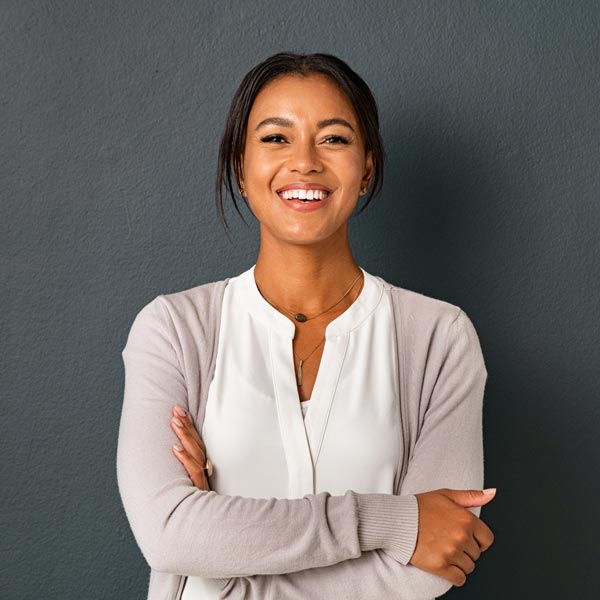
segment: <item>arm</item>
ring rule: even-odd
[[[195,488],[172,453],[171,448],[176,439],[166,425],[174,403],[188,407],[188,395],[182,362],[182,348],[163,299],[159,296],[141,310],[134,321],[122,354],[125,367],[125,386],[117,452],[117,477],[122,501],[135,538],[145,558],[152,568],[159,571],[216,578],[226,578],[245,575],[286,573],[328,565],[359,556],[368,544],[383,544],[402,559],[408,560],[411,552],[416,534],[416,496],[396,497],[383,494],[357,494],[350,489],[342,496],[332,496],[326,492],[297,499],[260,499],[223,495]]]
[[[446,349],[439,375],[433,388],[421,431],[413,451],[400,491],[402,495],[419,493],[443,488],[464,489],[481,489],[483,481],[482,409],[484,389],[487,375],[477,335],[469,318],[461,311],[450,327]],[[229,598],[232,591],[248,590],[248,594],[235,597],[251,598],[250,588],[264,589],[267,584],[271,586],[269,598],[299,599],[303,598],[324,599],[343,598],[358,600],[386,598],[404,600],[427,600],[445,594],[453,586],[448,580],[420,569],[410,564],[401,564],[384,550],[376,549],[362,553],[360,558],[339,562],[335,565],[265,578],[259,576],[237,580],[223,591],[221,598]],[[469,508],[477,517],[480,513],[480,507]]]

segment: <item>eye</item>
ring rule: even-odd
[[[275,143],[279,144],[280,143],[285,142],[285,138],[282,136],[278,134],[273,134],[260,138],[261,142],[268,143]]]
[[[325,137],[324,143],[329,144],[349,144],[349,140],[346,138],[342,136],[337,135],[333,135],[326,138]]]

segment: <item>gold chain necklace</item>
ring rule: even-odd
[[[299,364],[298,369],[296,375],[297,383],[298,387],[302,386],[303,381],[302,366],[305,361],[308,360],[321,344],[326,340],[324,336],[322,339],[306,358],[302,359],[298,359],[297,355],[293,349],[293,354],[296,359],[299,360]]]
[[[304,323],[303,322],[314,319],[324,314],[332,309],[336,306],[348,295],[362,275],[362,270],[341,298],[328,308],[316,315],[308,317],[303,313],[301,312],[296,313],[288,310],[276,304],[263,293],[257,283],[256,285],[262,296],[271,304],[276,308],[294,317],[296,321]]]
[[[339,304],[350,292],[358,281],[362,274],[362,270],[348,289],[339,300],[327,309],[318,314],[308,318],[304,313],[295,313],[277,305],[264,294],[256,282],[256,285],[261,295],[271,304],[276,308],[283,311],[292,316],[299,322],[305,322],[322,315],[329,311]],[[296,375],[297,383],[298,387],[302,386],[303,380],[302,366],[312,355],[326,339],[324,336],[314,349],[303,359],[299,359],[292,347],[294,358],[299,361],[298,369]]]

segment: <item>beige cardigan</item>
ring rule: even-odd
[[[338,497],[325,492],[296,499],[263,499],[228,496],[195,488],[170,450],[175,438],[168,425],[175,402],[187,407],[195,418],[198,430],[202,429],[209,383],[214,369],[222,297],[228,279],[157,297],[140,310],[132,325],[122,354],[125,367],[125,387],[117,454],[117,475],[122,501],[136,541],[151,568],[148,600],[180,600],[186,574],[217,578],[222,586],[220,598],[275,600],[284,599],[370,599],[430,600],[450,590],[450,582],[409,565],[418,533],[418,509],[415,494],[440,488],[477,489],[483,488],[482,401],[487,374],[477,334],[469,318],[459,307],[383,282],[393,301],[399,362],[401,422],[404,448],[402,464],[398,465],[395,495],[348,492]],[[480,508],[471,508],[472,513],[480,515]]]

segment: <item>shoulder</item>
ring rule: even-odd
[[[384,292],[388,294],[393,304],[396,313],[400,313],[403,317],[403,321],[421,325],[441,323],[451,324],[464,314],[462,308],[450,302],[393,284],[376,275],[382,285]]]
[[[389,294],[394,316],[405,339],[413,343],[425,341],[431,350],[435,345],[446,349],[449,344],[461,338],[475,346],[479,346],[479,338],[472,320],[462,307],[447,301],[392,284],[379,277],[384,289],[384,293]]]
[[[154,300],[162,303],[168,310],[184,313],[187,311],[211,311],[220,306],[224,291],[230,278],[217,281],[206,283],[186,289],[157,296]]]
[[[389,283],[380,278],[385,293],[389,294],[398,331],[399,338],[410,348],[413,355],[418,356],[425,362],[439,359],[440,363],[448,353],[452,353],[465,356],[471,365],[481,363],[482,371],[485,371],[479,338],[472,321],[463,309],[458,305]]]
[[[135,321],[153,321],[161,324],[163,328],[171,330],[192,327],[196,329],[199,325],[202,329],[219,320],[224,292],[230,277],[222,280],[206,283],[189,288],[174,292],[159,294],[143,306],[136,315]]]

